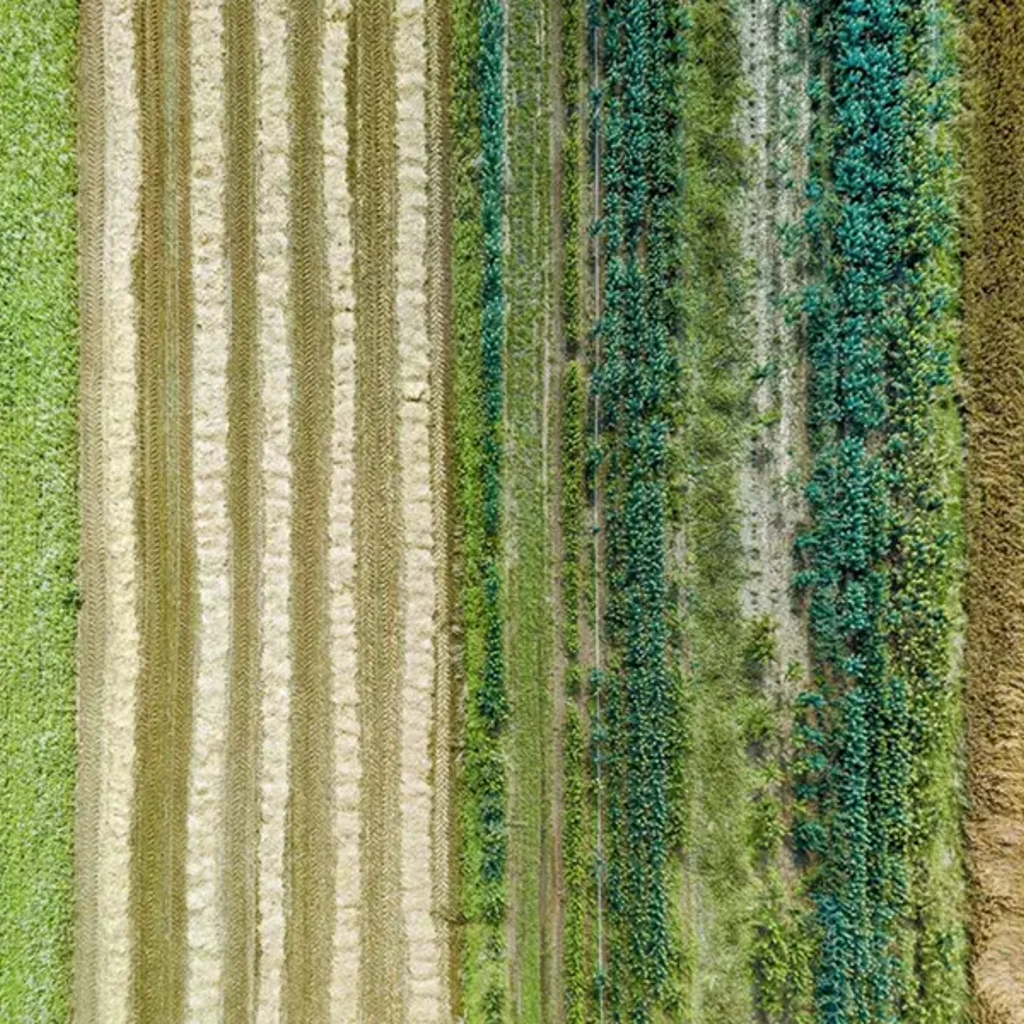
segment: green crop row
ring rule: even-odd
[[[919,875],[923,823],[942,811],[928,780],[937,761],[950,762],[949,535],[937,410],[949,383],[949,275],[952,214],[942,130],[950,115],[939,48],[945,46],[933,5],[849,1],[817,7],[818,43],[824,68],[811,89],[819,110],[808,225],[817,257],[817,278],[807,291],[808,352],[811,369],[808,415],[816,461],[808,494],[815,525],[799,544],[807,563],[798,580],[810,588],[810,623],[817,669],[816,690],[804,700],[802,797],[811,812],[797,827],[797,839],[817,859],[810,885],[821,935],[816,974],[817,1003],[822,1024],[949,1018],[939,1010],[934,979],[934,941],[915,938],[916,914],[929,883]],[[946,993],[956,992],[956,935],[942,933],[950,951]]]
[[[578,361],[568,361],[562,380],[561,468],[561,524],[563,544],[562,588],[563,623],[562,646],[565,663],[566,713],[563,735],[564,792],[563,851],[566,895],[563,983],[566,1024],[584,1024],[591,1019],[592,980],[596,966],[591,932],[593,905],[591,810],[587,768],[589,743],[580,705],[583,699],[580,630],[582,566],[581,562],[585,501],[585,460],[584,423],[586,398],[583,372]]]
[[[582,90],[584,13],[582,0],[561,0],[560,100],[564,117],[561,156],[560,234],[562,243],[561,324],[566,364],[562,380],[561,411],[561,530],[563,553],[561,593],[562,607],[562,648],[565,664],[566,713],[562,736],[564,793],[563,862],[566,895],[562,986],[565,1024],[584,1024],[592,1019],[593,978],[596,968],[594,941],[592,933],[595,894],[592,870],[591,796],[587,769],[589,741],[581,708],[583,703],[580,622],[583,578],[582,549],[586,495],[585,435],[586,377],[579,358],[582,342],[581,283],[581,193],[583,146]]]
[[[605,574],[607,598],[605,625],[610,648],[607,669],[602,678],[608,763],[608,1003],[613,1020],[644,1024],[671,1002],[678,948],[670,880],[674,822],[672,778],[677,760],[678,682],[669,665],[669,599],[666,557],[669,510],[671,419],[677,384],[678,164],[678,6],[663,0],[612,0],[601,8],[602,48],[601,175],[604,197],[600,221],[605,257],[604,301],[599,326],[603,360],[596,372],[602,411],[601,431],[605,462]]]
[[[905,1019],[920,1024],[951,1024],[962,1019],[966,996],[962,869],[957,805],[958,691],[949,666],[954,623],[951,615],[954,562],[961,552],[957,473],[960,437],[949,384],[956,348],[955,305],[958,286],[958,246],[954,200],[956,186],[952,126],[958,102],[952,15],[943,2],[913,4],[908,12],[908,79],[905,101],[908,189],[903,265],[906,270],[905,297],[887,355],[889,417],[886,458],[889,483],[892,542],[889,603],[889,673],[906,687],[908,704],[909,776],[907,783],[907,889],[900,996]]]
[[[461,948],[463,1013],[467,1020],[497,1024],[505,1019],[507,996],[504,926],[506,909],[507,797],[505,756],[502,741],[508,715],[503,652],[500,554],[504,312],[503,285],[503,11],[497,0],[456,0],[452,8],[453,266],[453,334],[456,396],[455,455],[457,476],[459,617],[462,631],[465,702],[462,770],[459,780],[462,910],[466,926]]]
[[[73,906],[73,817],[75,762],[75,645],[78,599],[77,425],[78,341],[76,302],[75,210],[75,46],[78,7],[74,0],[0,0],[0,319],[0,808],[0,1020],[59,1024],[69,1019]]]
[[[581,163],[583,154],[581,109],[582,101],[582,60],[583,0],[562,0],[560,75],[561,100],[564,117],[561,162],[562,180],[560,224],[563,249],[563,271],[561,287],[561,307],[562,327],[567,358],[573,358],[577,353],[581,342],[582,322],[580,297],[581,225]]]

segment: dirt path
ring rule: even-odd
[[[321,63],[326,244],[333,341],[333,429],[331,447],[331,487],[329,532],[331,643],[334,713],[334,762],[335,916],[330,993],[331,1021],[356,1022],[360,987],[360,897],[361,893],[360,814],[361,758],[355,632],[355,555],[353,525],[355,358],[350,188],[347,173],[349,150],[347,127],[350,2],[339,0],[326,4]]]
[[[86,494],[96,501],[84,514],[84,610],[82,643],[80,697],[90,702],[81,757],[87,766],[79,781],[78,807],[85,811],[76,863],[79,881],[75,1019],[86,1024],[128,1024],[130,991],[129,840],[131,826],[136,685],[139,673],[139,625],[136,613],[138,571],[131,477],[138,443],[136,431],[136,305],[132,288],[132,242],[139,230],[138,184],[141,167],[139,107],[134,88],[132,14],[131,0],[92,0],[83,11],[83,81],[87,83],[82,155],[102,177],[102,184],[87,173],[82,219],[85,253],[91,248],[103,255],[84,272],[85,308],[91,313],[83,323],[83,386],[92,385],[100,399],[94,408],[89,392],[83,390],[84,423],[93,429],[82,436]]]
[[[747,190],[742,244],[749,277],[748,308],[753,339],[753,359],[760,381],[753,391],[754,415],[759,422],[740,473],[744,547],[749,576],[743,590],[743,613],[748,620],[768,616],[773,624],[777,644],[776,661],[783,671],[773,672],[773,683],[781,688],[780,699],[789,702],[810,671],[806,625],[790,589],[794,543],[798,527],[808,517],[802,489],[809,462],[805,432],[804,385],[805,371],[798,328],[787,319],[785,303],[795,298],[795,262],[784,254],[781,232],[796,225],[801,217],[809,116],[804,90],[806,71],[800,66],[793,26],[786,24],[787,5],[760,0],[745,9],[741,29],[744,75],[750,90],[739,128],[749,154],[751,183]]]
[[[292,669],[289,608],[291,545],[292,466],[290,460],[290,395],[293,373],[287,333],[287,317],[291,297],[288,264],[289,113],[287,103],[286,40],[285,19],[288,0],[257,0],[258,93],[259,115],[257,186],[257,231],[260,370],[264,424],[262,460],[263,542],[261,629],[262,726],[260,771],[261,823],[259,854],[259,975],[257,1024],[276,1024],[280,1020],[284,937],[284,870],[285,814],[288,791],[288,734],[291,703],[290,684]]]
[[[970,570],[967,582],[967,700],[971,803],[967,829],[971,890],[972,974],[978,1024],[1020,1024],[1024,1019],[1024,769],[1024,590],[1024,401],[1020,388],[1024,310],[1024,257],[1018,225],[1024,213],[1024,133],[1021,129],[1023,105],[1024,37],[1020,30],[1021,4],[994,5],[977,2],[969,6],[970,61],[967,68],[971,114],[967,144],[970,181],[967,259],[964,269],[965,355],[969,384],[967,517]]]
[[[403,666],[401,726],[401,841],[402,909],[407,947],[405,1019],[431,1024],[441,1024],[442,966],[438,931],[432,914],[431,747],[436,660],[434,651],[436,595],[436,577],[430,434],[432,428],[430,399],[431,339],[427,329],[427,183],[426,106],[427,65],[425,8],[421,0],[397,0],[395,29],[397,100],[396,118],[398,203],[396,317],[400,384],[398,438],[400,456],[403,529],[402,582],[403,618]]]
[[[228,278],[223,240],[225,170],[223,58],[220,9],[216,0],[201,0],[193,6],[190,28],[190,70],[193,101],[191,130],[192,190],[192,263],[195,328],[194,349],[192,448],[195,471],[194,516],[198,608],[195,638],[196,662],[186,859],[186,878],[188,979],[185,1003],[187,1020],[206,1021],[218,1018],[224,967],[221,835],[223,822],[231,617],[229,574],[229,526],[227,513],[228,357]]]

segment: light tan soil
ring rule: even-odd
[[[457,870],[455,809],[452,797],[453,735],[456,717],[450,638],[453,623],[450,496],[453,485],[449,473],[452,456],[452,419],[451,286],[450,129],[448,115],[450,100],[450,10],[444,0],[426,0],[427,91],[426,96],[427,204],[426,227],[426,324],[430,348],[429,390],[430,418],[429,449],[431,482],[435,604],[433,618],[434,685],[432,699],[432,734],[430,752],[432,761],[431,860],[431,911],[437,933],[439,986],[438,1020],[452,1021],[458,978],[451,919],[454,896],[454,875]]]
[[[231,620],[227,502],[228,384],[228,281],[224,247],[224,77],[220,8],[216,0],[200,0],[193,5],[190,29],[192,108],[192,264],[195,326],[194,341],[193,410],[194,518],[198,608],[195,637],[196,660],[186,853],[187,953],[186,1020],[211,1022],[219,1017],[224,962],[221,835],[224,817],[227,706]]]
[[[431,417],[430,394],[431,344],[426,315],[427,174],[426,121],[426,21],[423,0],[397,0],[395,45],[397,93],[396,129],[398,200],[396,317],[400,383],[398,439],[400,456],[403,539],[401,596],[403,603],[403,663],[400,755],[401,759],[401,842],[402,908],[407,954],[405,1019],[431,1024],[441,1022],[442,962],[438,930],[432,913],[431,744],[435,658],[436,573],[430,447]]]
[[[806,624],[790,586],[794,565],[794,543],[799,527],[808,520],[803,490],[809,465],[805,423],[805,369],[798,325],[787,321],[783,304],[799,287],[796,264],[783,253],[779,230],[800,222],[810,116],[805,93],[806,74],[787,42],[782,5],[775,0],[756,0],[745,8],[740,24],[744,72],[749,91],[740,128],[748,153],[749,181],[743,218],[743,253],[747,262],[749,327],[753,334],[754,364],[764,375],[755,390],[753,415],[756,424],[740,477],[744,546],[750,574],[742,595],[744,617],[753,619],[768,615],[776,627],[777,656],[770,676],[780,701],[789,704],[808,677],[810,662]]]
[[[83,747],[80,753],[79,808],[84,811],[76,866],[79,896],[76,959],[76,1020],[88,1024],[128,1024],[131,971],[131,938],[129,893],[136,685],[139,673],[138,574],[132,480],[137,445],[136,422],[136,305],[132,287],[132,257],[139,230],[139,181],[141,162],[139,107],[134,88],[132,5],[131,0],[92,0],[83,7],[83,151],[89,166],[83,181],[83,334],[83,494],[95,502],[83,514],[83,576],[84,602],[80,696]]]
[[[361,763],[355,625],[355,556],[353,526],[355,360],[350,189],[348,180],[347,85],[350,4],[345,0],[333,0],[326,5],[321,64],[326,245],[333,342],[333,418],[329,536],[329,570],[331,633],[330,650],[333,685],[334,761],[335,920],[330,991],[331,1021],[352,1024],[357,1020],[360,979],[360,898],[361,894],[360,821]]]
[[[288,747],[292,669],[289,604],[290,593],[292,474],[290,455],[290,397],[293,372],[286,327],[290,301],[288,226],[289,149],[285,23],[287,0],[257,0],[258,92],[257,244],[261,399],[264,419],[262,460],[263,536],[261,651],[262,726],[260,771],[261,825],[259,848],[259,976],[257,1024],[278,1024],[281,1018],[282,971],[284,960],[284,858],[285,814],[288,792]]]

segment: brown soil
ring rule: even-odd
[[[1024,208],[1024,6],[1017,2],[989,3],[976,0],[970,5],[968,79],[971,118],[966,136],[970,187],[964,279],[964,350],[968,383],[968,493],[967,518],[970,565],[965,594],[968,612],[966,657],[970,802],[967,831],[971,880],[972,975],[978,1024],[1020,1024],[1024,1019],[1024,585],[1024,395],[1021,372],[1024,361],[1024,239],[1020,231]]]
[[[258,773],[260,738],[260,560],[261,496],[259,471],[261,421],[259,397],[256,225],[256,35],[252,0],[244,0],[224,6],[226,136],[225,244],[229,273],[230,334],[227,371],[228,457],[227,509],[231,524],[230,602],[231,658],[227,716],[222,909],[224,928],[223,1011],[225,1024],[247,1024],[254,1017],[257,995],[259,800]]]
[[[131,841],[132,985],[133,1015],[141,1021],[178,1021],[184,1010],[187,923],[185,863],[194,680],[195,548],[192,519],[192,335],[191,194],[188,5],[170,0],[137,0],[135,11],[136,90],[141,107],[142,166],[139,251],[135,263],[134,293],[139,305],[138,353],[139,443],[136,466],[135,511],[142,586],[139,595],[142,670],[137,693],[135,762],[136,784]]]
[[[398,357],[395,318],[396,191],[396,147],[395,16],[390,0],[355,0],[352,10],[348,95],[349,99],[350,181],[353,192],[353,229],[355,244],[356,448],[355,530],[359,708],[363,766],[362,789],[361,877],[363,918],[373,924],[363,932],[359,998],[361,1019],[376,1024],[402,1024],[405,1014],[401,901],[400,710],[402,667],[400,604],[401,550],[398,444]]]
[[[331,347],[324,240],[320,67],[322,8],[305,0],[292,0],[288,16],[289,157],[290,290],[293,297],[289,333],[294,375],[291,442],[293,478],[291,585],[292,702],[285,854],[286,918],[283,1017],[291,1024],[325,1024],[329,1019],[330,956],[310,954],[311,950],[330,950],[334,931],[334,893],[323,881],[332,876],[335,854],[332,823],[333,720],[328,643],[327,557],[329,472],[328,456],[332,422]]]

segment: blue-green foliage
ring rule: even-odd
[[[601,225],[605,247],[606,284],[600,329],[603,357],[598,383],[602,405],[602,435],[607,463],[606,515],[607,629],[612,651],[605,687],[607,712],[609,849],[608,879],[610,1007],[613,1019],[638,1024],[651,1020],[669,992],[673,947],[669,862],[672,818],[671,777],[678,704],[677,683],[668,666],[668,592],[666,572],[670,419],[677,374],[675,353],[678,177],[676,76],[678,63],[677,8],[664,0],[613,0],[603,6],[603,150],[601,166],[604,201]]]
[[[913,907],[914,781],[926,756],[927,726],[934,692],[948,687],[946,598],[948,583],[941,518],[941,470],[934,457],[936,389],[948,384],[942,320],[948,298],[934,269],[937,251],[948,244],[951,215],[929,147],[948,110],[922,97],[918,58],[937,38],[911,0],[845,0],[817,8],[820,47],[829,76],[811,83],[819,114],[808,226],[818,258],[817,278],[806,294],[811,375],[808,415],[816,459],[808,494],[815,524],[799,545],[808,562],[799,579],[810,588],[810,623],[817,666],[817,692],[805,698],[801,732],[803,776],[796,796],[814,813],[798,825],[797,838],[819,863],[812,885],[821,937],[816,988],[822,1024],[896,1021],[918,1006],[919,988],[905,954]]]
[[[456,364],[456,444],[459,532],[458,568],[466,693],[464,751],[460,784],[460,812],[462,828],[462,901],[467,923],[463,953],[465,1018],[495,1024],[506,1017],[505,940],[507,840],[507,777],[503,739],[508,713],[503,646],[501,560],[503,365],[504,335],[503,229],[504,183],[503,9],[500,0],[455,0],[452,17],[454,185],[453,264],[453,330]]]

